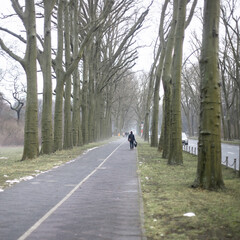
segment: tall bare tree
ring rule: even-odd
[[[173,12],[172,16],[170,29],[166,40],[166,52],[164,62],[162,81],[163,81],[164,97],[163,102],[164,100],[164,110],[163,108],[164,114],[164,118],[163,125],[161,133],[161,138],[164,138],[164,141],[159,141],[159,149],[162,149],[162,155],[164,158],[168,158],[170,150],[170,123],[171,111],[170,113],[171,107],[172,85],[172,78],[171,73],[173,57],[173,52],[175,41],[175,37],[174,35],[176,27],[177,17],[178,2],[174,0],[173,8]]]
[[[240,115],[240,51],[240,17],[238,9],[239,9],[239,2],[236,0],[231,1],[229,0],[223,0],[221,6],[221,17],[224,27],[225,31],[225,35],[223,41],[224,45],[222,50],[222,54],[220,57],[220,61],[222,81],[223,87],[223,103],[225,107],[223,106],[222,118],[224,131],[224,137],[229,139],[234,138],[240,138],[240,121],[239,123]],[[230,118],[231,113],[235,113],[231,116]]]
[[[38,51],[38,61],[39,61],[43,76],[43,98],[42,121],[42,129],[41,127],[42,133],[41,154],[48,154],[53,152],[53,138],[52,115],[52,63],[51,50],[52,52],[51,45],[51,19],[52,11],[57,0],[43,0],[44,8],[44,32],[43,47],[43,51]]]
[[[26,42],[26,49],[25,53],[24,58],[22,58],[13,53],[4,43],[0,38],[0,44],[3,50],[7,52],[10,56],[21,64],[26,73],[27,79],[27,91],[26,112],[25,119],[24,142],[24,149],[23,153],[22,160],[36,158],[39,154],[38,129],[38,110],[37,87],[37,66],[36,61],[37,57],[36,30],[35,11],[35,7],[34,0],[25,0],[25,8],[22,8],[17,0],[11,0],[13,8],[18,16],[21,20],[25,28],[27,41]]]
[[[16,112],[17,116],[17,120],[18,126],[20,122],[21,110],[22,110],[25,103],[24,99],[21,96],[22,90],[19,90],[19,87],[17,83],[17,77],[16,77],[13,84],[14,86],[14,91],[12,91],[12,96],[14,100],[14,101],[13,105],[12,103],[9,99],[4,96],[4,94],[0,93],[0,100],[3,101],[7,102],[10,107],[10,109]]]
[[[191,6],[191,9],[187,19],[186,18],[186,9],[188,1],[184,0],[178,0],[178,10],[177,23],[175,33],[175,40],[173,61],[172,74],[172,81],[173,87],[171,105],[171,119],[170,142],[170,147],[171,151],[168,158],[168,164],[182,164],[183,160],[182,155],[182,129],[181,106],[181,82],[182,60],[183,47],[184,33],[185,29],[188,27],[191,21],[197,1],[198,0],[194,0]]]
[[[159,52],[160,52],[157,66],[155,76],[155,82],[153,98],[152,122],[151,125],[151,146],[153,147],[157,147],[158,145],[158,132],[159,112],[159,103],[160,97],[159,99],[160,84],[162,76],[163,66],[165,55],[166,49],[164,35],[164,23],[166,11],[169,1],[170,0],[165,0],[165,1],[162,7],[159,29],[159,39],[160,37]]]
[[[56,97],[56,101],[54,121],[54,150],[58,150],[62,149],[62,137],[63,133],[62,129],[63,115],[62,111],[63,101],[63,96],[64,84],[68,83],[69,85],[71,76],[78,66],[79,62],[82,58],[85,50],[89,45],[91,43],[91,39],[96,31],[105,21],[109,13],[111,12],[114,1],[110,0],[105,2],[105,4],[100,15],[90,22],[89,26],[91,27],[87,26],[87,30],[80,44],[77,54],[75,54],[75,58],[72,60],[70,64],[65,64],[65,70],[62,65],[63,59],[63,38],[64,40],[63,31],[63,16],[64,6],[68,7],[68,4],[64,5],[65,0],[60,0],[58,7],[58,49],[56,58],[54,66],[56,73],[57,78]],[[71,124],[66,124],[67,118],[69,123],[69,121],[71,110],[69,106],[70,101],[69,96],[71,95],[69,90],[70,86],[67,89],[65,96],[65,98],[67,93],[67,99],[68,103],[65,109],[65,116],[64,134],[65,132],[64,147],[66,148],[71,147],[72,136],[72,130],[70,131]],[[69,47],[69,44],[65,45]],[[66,24],[65,29],[66,31]]]
[[[73,146],[79,146],[83,144],[82,133],[81,119],[80,115],[81,99],[80,84],[80,80],[79,67],[77,66],[73,73],[73,108],[72,112],[73,112],[72,116],[73,142]],[[79,48],[79,33],[78,28],[79,26],[78,22],[79,14],[79,2],[78,0],[74,0],[73,2],[72,0],[71,11],[72,15],[71,13],[72,18],[71,22],[72,26],[71,25],[72,31],[71,29],[72,35],[72,44],[73,46],[72,53],[74,59],[77,55]]]
[[[201,85],[200,89],[201,93],[200,118],[199,138],[198,147],[198,157],[197,176],[193,186],[196,187],[200,187],[208,189],[218,189],[224,186],[221,167],[221,121],[220,117],[221,113],[220,108],[220,88],[218,64],[219,36],[219,26],[220,4],[220,0],[210,0],[212,1],[205,0],[204,5],[204,18],[203,29],[202,46],[200,66],[201,72]]]

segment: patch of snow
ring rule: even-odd
[[[189,212],[182,215],[188,217],[192,217],[196,216],[193,212]]]
[[[7,176],[9,175],[4,175],[5,178],[9,177]]]
[[[20,177],[20,181],[26,181],[30,180],[34,178],[33,176],[26,176],[21,178]]]
[[[19,183],[21,181],[17,179],[12,179],[14,180],[7,180],[6,183],[9,183],[11,185],[15,183]]]
[[[26,181],[30,180],[34,178],[33,176],[27,176],[23,177],[19,179],[7,180],[6,183],[8,183],[10,186],[16,183],[20,183],[22,181]]]
[[[91,151],[100,147],[95,147],[93,148],[88,149],[82,154],[86,154]]]
[[[0,157],[0,159],[9,159],[6,157]]]
[[[3,192],[4,191],[1,187],[0,190],[0,192]]]

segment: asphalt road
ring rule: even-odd
[[[141,204],[141,199],[139,182],[137,174],[137,163],[136,150],[130,150],[126,137],[94,149],[80,156],[74,161],[40,175],[31,180],[17,184],[0,193],[0,240],[25,240],[23,239],[33,240],[39,239],[44,240],[137,240],[144,239],[142,227]]]
[[[236,164],[237,171],[239,168],[239,148],[240,146],[229,144],[222,143],[221,145],[222,149],[222,162],[225,166],[226,156],[228,156],[229,167],[233,168],[233,165],[234,159],[237,159]],[[197,149],[197,145],[198,141],[197,140],[189,139],[189,146]]]

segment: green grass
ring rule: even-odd
[[[10,186],[11,184],[7,182],[11,180],[18,179],[28,176],[34,176],[40,173],[51,169],[54,167],[59,166],[73,159],[74,159],[88,149],[105,144],[111,141],[116,138],[111,138],[111,139],[104,141],[89,144],[79,147],[74,147],[73,149],[67,150],[58,151],[52,154],[48,155],[42,155],[36,159],[21,161],[23,149],[22,147],[0,147],[0,190]]]
[[[167,160],[161,158],[161,154],[154,148],[151,148],[148,143],[139,142],[138,151],[139,170],[144,204],[145,226],[146,235],[147,239],[153,239],[158,240],[163,239],[176,240],[201,239],[205,240],[224,239],[240,239],[240,178],[230,169],[223,168],[224,181],[226,189],[219,191],[210,191],[190,188],[196,176],[197,161],[197,157],[186,153],[184,155],[184,162],[183,166],[171,166],[167,164]],[[194,212],[196,217],[185,217],[182,215],[188,212]]]

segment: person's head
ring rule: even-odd
[[[133,134],[132,130],[130,133]]]

